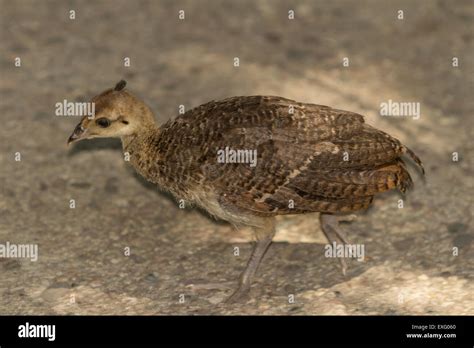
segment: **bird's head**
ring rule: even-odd
[[[154,125],[154,119],[153,114],[148,106],[125,89],[126,82],[122,79],[113,89],[109,89],[94,97],[91,101],[94,105],[95,112],[93,116],[84,116],[74,130],[70,136],[67,143],[69,144],[80,140],[94,138],[117,137],[122,138],[128,136],[134,135],[142,129]]]

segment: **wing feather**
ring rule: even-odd
[[[335,109],[326,106],[300,103],[289,99],[274,97],[255,96],[251,97],[235,97],[208,103],[191,110],[163,126],[160,140],[172,147],[184,142],[188,146],[180,155],[163,153],[163,161],[178,162],[183,174],[191,177],[201,185],[210,187],[217,193],[223,206],[249,211],[253,214],[270,215],[322,211],[329,212],[358,210],[367,208],[375,194],[397,187],[403,190],[410,185],[411,179],[399,157],[408,151],[397,139],[364,123],[363,115]],[[226,148],[257,151],[257,165],[253,168],[247,163],[217,163],[217,151]]]

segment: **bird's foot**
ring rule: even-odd
[[[240,284],[238,288],[234,291],[232,295],[223,302],[227,304],[232,304],[241,302],[245,302],[245,300],[249,298],[248,297],[250,289],[250,285],[242,284]]]
[[[350,243],[347,237],[347,233],[345,228],[339,224],[341,222],[350,222],[356,220],[357,216],[353,214],[349,215],[339,215],[321,214],[320,218],[321,224],[322,229],[326,237],[331,244],[336,243],[341,243],[345,245]],[[347,269],[347,264],[344,257],[340,257],[339,261],[341,265],[342,272],[345,277]]]
[[[192,283],[185,286],[188,288],[192,291],[195,292],[211,290],[226,291],[231,289],[235,289],[235,282],[223,282],[219,283]],[[225,304],[231,304],[240,302],[244,302],[248,297],[250,286],[240,283],[238,288],[232,293],[233,294],[224,301]]]

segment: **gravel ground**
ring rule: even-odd
[[[473,153],[473,66],[474,6],[472,1],[389,1],[235,1],[0,1],[1,149],[0,243],[38,244],[39,260],[0,258],[0,314],[390,314],[474,314]],[[113,84],[125,77],[129,89],[149,102],[160,123],[177,114],[179,104],[189,108],[211,100],[237,95],[277,95],[365,114],[367,122],[396,136],[423,159],[427,172],[425,180],[413,170],[415,189],[405,198],[394,192],[379,196],[372,207],[349,226],[351,241],[365,245],[365,261],[350,260],[347,276],[342,276],[337,260],[324,257],[325,240],[320,230],[317,214],[281,218],[275,242],[270,248],[259,271],[248,302],[234,305],[220,303],[232,290],[206,288],[205,283],[234,282],[251,252],[251,231],[238,231],[191,208],[180,209],[175,201],[144,181],[124,162],[119,141],[92,140],[67,149],[66,141],[78,118],[55,116],[55,104],[63,100],[84,101]],[[379,116],[380,103],[388,100],[421,102],[421,118]],[[185,20],[178,20],[178,10],[185,10]],[[295,10],[295,20],[288,20],[288,10]],[[124,67],[124,57],[131,58],[131,67]],[[76,19],[69,19],[69,10],[76,10]],[[233,67],[234,57],[240,58],[240,67]],[[452,57],[459,58],[459,67],[453,67]],[[397,19],[399,9],[404,10],[404,20]],[[21,67],[15,67],[15,57],[21,57]],[[349,67],[342,66],[344,56],[349,58]],[[404,198],[404,208],[398,209],[398,200]],[[236,245],[240,248],[240,256],[233,256]],[[453,152],[459,153],[459,161],[453,161]],[[76,201],[75,209],[70,208],[70,198]],[[14,161],[18,151],[22,161]]]

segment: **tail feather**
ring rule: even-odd
[[[413,181],[407,169],[405,164],[402,159],[398,159],[397,163],[399,168],[399,172],[397,176],[397,182],[396,184],[399,191],[405,194],[407,190],[412,188],[414,186]]]
[[[421,170],[423,175],[425,175],[425,170],[423,165],[420,159],[412,150],[405,146],[403,146],[403,152],[407,154],[419,167]]]
[[[394,189],[397,189],[404,193],[409,189],[413,187],[413,182],[411,177],[407,169],[405,164],[402,159],[397,159],[396,161],[388,165],[382,166],[378,168],[377,172],[380,182],[384,184],[384,188],[378,192],[382,192]]]

